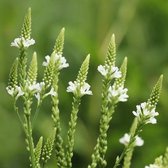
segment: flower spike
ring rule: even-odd
[[[116,52],[115,36],[114,34],[113,34],[111,37],[111,39],[108,47],[107,56],[105,61],[105,65],[111,66],[115,66]]]
[[[157,104],[159,100],[159,98],[161,91],[162,87],[163,75],[161,75],[158,81],[154,87],[151,94],[149,99],[148,102],[150,105],[155,107]]]
[[[64,42],[64,36],[65,28],[62,28],[56,40],[55,45],[53,51],[55,53],[62,55],[63,48]]]
[[[28,75],[27,80],[30,84],[36,83],[37,73],[37,56],[36,52],[34,52],[32,58],[32,62],[31,60],[30,66],[28,71]]]
[[[23,25],[21,32],[21,37],[23,37],[25,39],[30,39],[31,35],[31,8],[29,8],[25,17]]]

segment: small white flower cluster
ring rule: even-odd
[[[119,67],[111,66],[112,67],[108,66],[99,65],[97,69],[104,77],[109,77],[111,79],[116,78],[120,78],[121,77],[121,73],[118,68]]]
[[[19,37],[21,38],[15,38],[13,42],[12,41],[11,46],[13,46],[19,48],[23,46],[24,48],[28,48],[30,46],[35,44],[35,40],[33,39],[26,39],[23,37]]]
[[[90,89],[90,85],[89,84],[85,82],[82,87],[81,85],[80,87],[80,84],[78,82],[74,81],[75,82],[70,81],[69,84],[69,86],[67,88],[67,92],[71,92],[75,95],[77,95],[81,97],[84,95],[92,95],[92,91]]]
[[[145,119],[145,124],[149,123],[154,124],[158,123],[157,122],[157,119],[156,121],[155,116],[157,116],[160,114],[157,112],[155,112],[155,107],[151,107],[148,103],[144,102],[145,103],[141,103],[141,104],[136,106],[136,108],[137,110],[132,112],[140,121],[142,118]]]
[[[161,168],[161,167],[155,164],[150,164],[149,166],[145,166],[145,168]]]
[[[108,98],[111,99],[109,100],[114,99],[118,102],[126,102],[128,98],[127,91],[129,90],[127,88],[123,88],[123,86],[117,87],[114,83],[114,85],[109,87],[109,93]]]
[[[69,65],[66,61],[65,56],[64,58],[61,54],[55,53],[54,57],[54,61],[56,64],[57,62],[59,66],[58,69],[60,70],[69,66]],[[46,61],[44,61],[42,65],[44,66],[48,66],[49,62],[50,62],[50,58],[52,58],[48,55],[46,56],[45,57]]]
[[[6,89],[9,95],[11,95],[13,98],[15,95],[16,99],[21,96],[25,94],[24,93],[21,88],[22,87],[16,86],[15,88],[10,86],[7,86]]]
[[[25,90],[26,90],[25,92],[29,91],[31,93],[36,97],[39,102],[40,99],[40,94],[42,90],[45,85],[45,83],[44,82],[29,84],[29,82],[27,82],[26,85]],[[22,90],[20,86],[13,87],[9,86],[7,87],[6,88],[6,89],[9,95],[13,96],[11,97],[16,97],[16,99],[21,96],[24,95],[24,91]],[[57,94],[54,90],[54,88],[50,88],[52,89],[47,93],[46,92],[45,97],[49,95],[54,96],[58,95]]]
[[[129,144],[131,137],[128,133],[125,133],[123,137],[119,139],[119,142],[125,145],[126,146]],[[138,136],[136,136],[135,140],[134,144],[135,142],[135,146],[142,146],[144,144],[144,140]]]

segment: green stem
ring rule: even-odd
[[[61,134],[61,128],[59,111],[58,104],[59,106],[58,91],[58,86],[59,76],[59,72],[55,72],[55,76],[53,82],[53,86],[55,93],[56,91],[56,96],[52,97],[52,117],[54,124],[55,129],[56,127],[55,142],[55,150],[57,162],[57,167],[61,168],[65,168],[66,166],[65,156],[65,152],[63,146],[63,140]]]
[[[100,126],[99,131],[100,129],[99,137],[97,138],[97,142],[92,155],[92,161],[88,168],[94,168],[99,164],[101,168],[103,168],[105,167],[107,163],[106,164],[105,156],[107,149],[107,133],[109,126],[109,124],[112,118],[112,115],[114,111],[114,106],[110,106],[109,108],[108,98],[107,100],[108,90],[110,85],[110,81],[106,79],[103,81],[103,85],[102,102],[101,111]]]
[[[28,98],[26,102],[26,98],[25,100],[24,113],[25,122],[24,126],[25,128],[26,139],[28,147],[30,154],[31,167],[34,168],[36,168],[35,158],[34,151],[34,145],[32,135],[32,128],[30,116],[31,114],[31,102],[33,102],[29,99]]]
[[[72,111],[70,120],[69,124],[68,137],[67,154],[66,152],[67,166],[69,168],[73,167],[72,166],[72,164],[71,160],[73,156],[74,139],[75,130],[77,122],[77,116],[79,109],[79,107],[81,99],[78,97],[74,97],[73,100],[72,107]]]

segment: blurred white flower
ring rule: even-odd
[[[128,97],[127,93],[128,89],[126,88],[120,87],[122,86],[118,87],[115,85],[111,86],[109,88],[109,93],[108,98],[111,99],[111,98],[115,98],[117,102],[123,102],[127,101]]]
[[[13,42],[12,41],[11,46],[17,47],[18,48],[22,47],[22,44],[24,48],[28,48],[30,46],[35,44],[35,40],[33,39],[26,39],[23,37],[19,37],[21,38],[15,38]]]
[[[54,64],[55,62],[58,66],[59,71],[60,70],[69,66],[69,65],[66,61],[65,56],[64,58],[61,54],[55,53],[54,58]],[[46,61],[44,61],[42,65],[44,66],[48,66],[49,62],[51,57],[48,55],[46,56],[45,57]]]
[[[41,64],[44,66],[48,66],[50,60],[50,56],[48,55],[46,56],[45,57],[46,61],[45,61]]]
[[[140,103],[142,104],[136,106],[136,108],[137,110],[132,112],[138,119],[145,118],[145,122],[146,124],[148,123],[155,124],[157,123],[157,119],[156,121],[155,116],[157,116],[160,114],[157,112],[155,112],[155,108],[150,106],[145,102],[144,103]]]
[[[74,94],[80,94],[78,96],[88,95],[92,95],[92,91],[90,89],[90,85],[89,84],[85,82],[82,87],[81,85],[80,87],[80,84],[75,81],[74,82],[70,81],[69,84],[69,86],[67,88],[67,92],[72,92]]]
[[[131,137],[128,133],[125,133],[123,137],[119,139],[119,142],[125,145],[126,146],[129,144]],[[142,140],[143,139],[138,136],[136,136],[135,139],[135,146],[142,146],[144,143],[144,141]]]
[[[103,66],[104,65],[99,65],[97,69],[102,75],[106,77],[109,76],[110,78],[111,79],[116,78],[120,78],[121,77],[121,73],[118,68],[118,67],[113,66],[109,67]]]

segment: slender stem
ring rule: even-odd
[[[71,160],[73,155],[74,139],[75,130],[77,122],[77,114],[79,110],[80,100],[82,100],[78,97],[74,97],[72,105],[72,109],[71,118],[69,123],[68,138],[67,153],[66,152],[67,166],[69,168],[73,167],[72,166]]]
[[[32,126],[30,117],[31,113],[31,103],[32,103],[31,99],[28,98],[27,101],[25,98],[24,111],[24,115],[25,123],[24,123],[26,138],[28,147],[30,154],[31,167],[34,168],[36,167],[35,159],[34,150],[34,146],[32,134]]]
[[[29,143],[30,155],[31,160],[32,168],[35,168],[36,167],[35,162],[34,149],[34,145],[32,135],[32,130],[31,125],[30,116],[26,116],[27,122],[27,128],[28,130],[27,131],[28,135],[27,133],[27,138]]]

